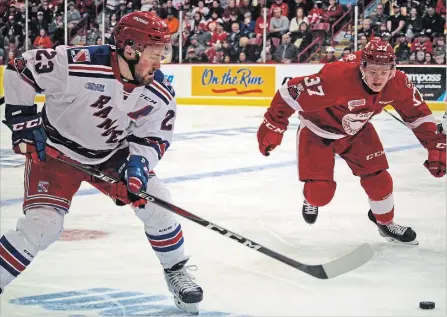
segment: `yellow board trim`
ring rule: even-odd
[[[183,98],[179,97],[181,98],[176,98],[179,105],[196,105],[219,106],[260,106],[265,107],[269,105],[271,100],[270,98],[259,98],[255,99],[243,98],[201,98],[195,97],[187,98]],[[446,111],[446,102],[426,101],[429,107],[433,111]],[[42,103],[46,100],[44,95],[38,95],[35,99],[35,103]],[[387,106],[384,108],[388,110],[393,110],[393,107]]]

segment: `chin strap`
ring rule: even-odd
[[[138,64],[140,56],[140,54],[137,50],[136,53],[136,59],[134,60],[129,60],[125,57],[124,50],[122,49],[117,49],[118,54],[122,57],[127,64],[132,75],[133,79],[133,80],[126,78],[128,81],[132,81],[136,80],[135,69],[135,65]]]

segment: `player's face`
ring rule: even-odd
[[[375,92],[380,92],[384,87],[388,81],[394,74],[395,70],[390,68],[392,66],[372,65],[366,65],[363,69],[363,74],[364,78],[363,78],[368,87]]]
[[[151,84],[154,79],[154,74],[156,70],[160,68],[161,62],[164,56],[165,49],[165,45],[152,45],[146,47],[140,56],[139,61],[135,66],[135,79],[139,84],[143,85],[147,85]]]

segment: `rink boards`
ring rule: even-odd
[[[177,103],[183,105],[232,106],[268,106],[276,90],[288,80],[293,77],[309,75],[318,72],[324,64],[268,64],[264,65],[252,64],[243,65],[237,64],[219,65],[213,64],[188,64],[176,65],[161,65],[167,81],[172,84],[176,91]],[[398,66],[398,69],[406,73],[417,87],[431,109],[445,111],[446,107],[446,66],[406,65],[408,66]],[[38,103],[45,101],[45,96],[39,95],[35,98]],[[3,67],[0,67],[0,86],[3,83],[2,76]],[[3,88],[0,87],[0,96],[3,96]]]

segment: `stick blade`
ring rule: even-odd
[[[374,251],[369,244],[365,243],[355,249],[351,252],[343,256],[332,261],[322,265],[328,279],[338,276],[353,270],[361,266],[371,260],[374,255]]]

